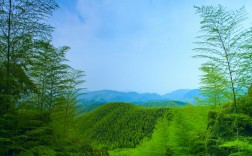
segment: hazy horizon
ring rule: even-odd
[[[88,92],[106,91],[111,91],[122,92],[126,93],[131,92],[135,92],[139,94],[143,94],[148,93],[153,94],[157,94],[162,96],[163,95],[177,91],[182,90],[194,90],[199,88],[187,89],[185,89],[181,88],[183,89],[178,89],[170,91],[168,91],[164,93],[149,92],[140,92],[132,90],[120,90],[106,89],[96,90],[92,90],[86,89],[82,91],[89,93]]]

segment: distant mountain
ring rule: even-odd
[[[180,90],[176,90],[171,92],[164,95],[162,96],[168,99],[183,99],[185,94],[189,93],[191,90],[189,89],[178,89]]]
[[[165,99],[174,100],[181,101],[189,103],[195,103],[195,101],[194,97],[203,98],[200,94],[200,90],[198,89],[191,89],[193,90],[187,89],[179,89],[181,90],[177,90],[170,93],[168,93],[163,96]]]
[[[128,102],[138,104],[138,103],[142,103],[147,101],[151,101],[164,100],[164,97],[160,95],[152,93],[145,93],[141,94],[136,92],[122,92],[110,90],[101,90],[99,91],[89,92],[86,94],[82,95],[81,99],[85,99],[86,102],[91,101],[100,102],[98,103],[116,102]]]
[[[170,100],[166,100],[164,101],[160,101],[146,102],[139,105],[140,106],[148,108],[158,108],[173,107],[180,107],[186,105],[186,103],[185,102]]]
[[[81,99],[84,99],[84,104],[89,104],[96,103],[100,105],[103,104],[110,102],[127,102],[136,104],[140,104],[148,102],[155,102],[159,101],[172,100],[190,103],[194,103],[195,102],[194,97],[197,97],[202,98],[202,96],[200,96],[200,90],[198,89],[191,89],[193,90],[187,89],[180,89],[164,95],[161,95],[153,93],[146,93],[128,92],[124,92],[109,90],[91,91],[87,93],[82,95]]]

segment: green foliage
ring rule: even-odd
[[[241,150],[241,151],[252,152],[252,144],[249,143],[244,141],[234,140],[236,141],[230,141],[226,142],[219,146],[219,147],[224,148],[232,148],[237,149],[237,148]]]
[[[56,154],[56,152],[50,148],[45,146],[38,146],[30,150],[32,151],[34,155],[43,156],[45,155],[50,156],[55,156]]]
[[[250,54],[250,48],[243,48],[248,47],[251,43],[251,37],[252,33],[251,29],[246,29],[241,25],[246,19],[246,12],[244,8],[234,11],[229,11],[225,8],[220,5],[216,7],[210,6],[195,7],[196,13],[200,15],[201,21],[201,35],[197,37],[198,41],[196,42],[197,48],[193,49],[199,53],[194,57],[206,59],[206,63],[202,65],[201,69],[204,73],[201,80],[202,84],[203,93],[208,97],[208,103],[211,103],[215,105],[220,102],[227,101],[233,101],[234,112],[237,112],[237,98],[244,95],[243,88],[248,88],[251,83],[251,72],[247,73],[251,63]]]
[[[201,65],[200,70],[203,71],[205,73],[201,78],[201,82],[202,86],[200,87],[201,93],[206,99],[201,102],[201,104],[205,104],[214,106],[215,107],[220,107],[220,104],[229,100],[230,98],[228,94],[227,88],[227,80],[224,76],[220,74],[220,70],[219,67],[213,64],[206,64],[208,63]]]
[[[138,105],[140,106],[149,108],[150,107],[160,108],[169,107],[180,107],[186,105],[186,103],[179,101],[168,100],[164,101],[160,101],[146,102],[142,104]]]
[[[104,105],[89,113],[85,114],[79,118],[80,132],[83,138],[88,139],[94,142],[99,146],[103,146],[107,147],[111,149],[117,148],[134,147],[140,143],[142,139],[146,137],[150,137],[152,133],[157,119],[163,115],[166,109],[151,109],[143,108],[136,106],[132,104],[124,103],[111,103]]]
[[[70,48],[66,46],[59,48],[55,48],[51,43],[51,35],[53,28],[47,24],[47,20],[58,6],[55,0],[28,0],[24,1],[18,0],[0,0],[0,30],[0,104],[0,155],[55,155],[64,151],[67,155],[85,153],[85,151],[79,150],[85,146],[74,147],[73,143],[77,144],[82,141],[77,139],[75,130],[73,127],[77,113],[77,107],[79,92],[82,89],[78,86],[85,81],[80,80],[84,75],[82,71],[76,70],[67,65],[65,55]]]
[[[227,11],[222,7],[195,7],[201,18],[201,29],[203,33],[199,38],[197,51],[201,53],[195,57],[205,58],[209,61],[200,68],[204,73],[201,80],[203,93],[207,98],[206,104],[217,105],[223,103],[220,107],[198,106],[185,105],[185,103],[174,101],[152,102],[143,104],[144,107],[161,107],[159,108],[145,108],[127,103],[110,103],[102,106],[90,112],[80,115],[78,106],[80,102],[79,98],[82,88],[80,87],[84,73],[69,66],[65,57],[66,53],[70,48],[66,46],[57,49],[50,43],[52,27],[45,22],[46,20],[58,6],[54,0],[43,0],[39,1],[33,0],[22,1],[18,0],[10,0],[6,1],[0,0],[0,10],[1,28],[0,35],[1,39],[0,44],[0,155],[52,155],[143,155],[248,155],[252,155],[252,101],[251,72],[251,30],[242,29],[241,24],[245,19],[246,14],[243,8],[237,11]],[[248,88],[248,94],[244,95],[240,88]]]
[[[123,149],[116,149],[110,152],[111,155],[124,155],[128,156],[147,155],[151,156],[154,155],[204,155],[205,137],[206,133],[207,121],[207,115],[208,109],[207,107],[193,106],[188,106],[181,108],[177,108],[167,109],[165,113],[157,121],[153,132],[151,138],[147,138],[143,139],[139,145],[135,148]]]
[[[207,118],[208,108],[206,107],[198,106],[196,107],[192,106],[188,106],[180,109],[175,109],[173,113],[173,117],[167,132],[169,140],[168,141],[168,151],[174,155],[191,155],[200,154],[204,153],[205,149],[206,148],[204,148],[207,123]]]
[[[210,111],[209,114],[208,134],[206,147],[208,152],[215,155],[228,155],[236,152],[236,154],[243,152],[238,145],[234,149],[227,148],[235,140],[239,144],[245,140],[242,138],[252,134],[247,130],[251,130],[251,117],[243,112],[244,108],[242,105],[246,104],[246,100],[242,99],[245,94],[244,89],[248,89],[252,83],[251,74],[251,43],[252,29],[246,29],[241,25],[246,19],[246,12],[244,8],[234,11],[229,11],[220,5],[218,7],[208,6],[196,7],[196,13],[198,13],[201,19],[201,35],[197,37],[198,39],[197,46],[194,50],[199,53],[195,57],[207,59],[205,63],[200,67],[204,74],[201,79],[202,88],[202,92],[206,97],[206,103],[216,106],[226,102],[222,109]]]
[[[22,99],[27,95],[29,91],[34,91],[34,86],[29,75],[29,66],[31,66],[31,61],[33,57],[33,53],[34,51],[33,47],[36,40],[49,40],[53,28],[44,22],[47,18],[51,16],[53,11],[58,7],[54,0],[48,0],[38,1],[30,0],[26,2],[24,1],[10,0],[6,1],[2,0],[0,2],[0,10],[1,26],[0,36],[1,40],[0,43],[0,79],[1,80],[0,87],[1,88],[0,95],[1,112],[4,113],[8,112],[14,109],[18,102]],[[47,3],[47,6],[42,4]]]
[[[107,103],[97,102],[89,102],[91,103],[87,102],[83,102],[80,106],[82,112],[80,113],[83,114],[81,113],[86,113],[96,109],[97,108]]]
[[[123,155],[127,156],[148,155],[220,155],[251,155],[252,139],[251,127],[252,119],[250,115],[252,110],[245,109],[249,102],[249,96],[238,101],[244,101],[238,104],[240,110],[245,110],[237,114],[233,114],[232,103],[225,103],[222,108],[212,109],[212,107],[200,106],[187,106],[180,108],[171,108],[166,110],[161,117],[156,120],[155,127],[151,136],[143,138],[139,145],[134,148],[126,148],[126,146],[112,150],[108,153],[111,155]],[[236,137],[236,125],[239,124],[239,141]]]
[[[156,101],[146,102],[139,104],[135,104],[135,105],[147,108],[162,108],[177,107],[181,107],[187,104],[185,103],[180,101],[166,100],[164,101]],[[82,102],[80,106],[81,108],[82,113],[86,113],[91,111],[107,103],[92,101],[85,101],[83,102]]]
[[[238,108],[239,112],[238,114],[234,113],[233,114],[232,103],[227,103],[223,104],[223,108],[218,110],[213,110],[209,112],[209,120],[208,125],[209,135],[207,144],[208,152],[216,155],[220,154],[225,155],[251,155],[252,135],[252,118],[251,114],[252,110],[251,103],[252,103],[250,93],[248,95],[238,100]],[[239,134],[237,134],[237,125],[239,130]]]

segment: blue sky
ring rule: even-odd
[[[72,48],[67,55],[71,66],[78,69],[84,70],[86,74],[84,87],[90,90],[98,90],[107,89],[123,91],[151,92],[162,94],[179,89],[188,89],[199,88],[199,79],[201,74],[199,68],[202,61],[191,57],[196,53],[193,52],[195,37],[199,35],[200,25],[200,20],[193,6],[212,5],[216,5],[221,4],[229,9],[238,9],[244,5],[251,18],[252,14],[248,11],[252,10],[252,0],[58,0],[60,7],[55,13],[50,21],[55,28],[53,35],[53,41],[56,46],[68,45]]]

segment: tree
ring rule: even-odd
[[[204,75],[202,75],[201,80],[200,78],[202,86],[200,87],[201,93],[201,94],[208,99],[204,100],[206,103],[206,105],[212,105],[215,107],[220,106],[221,103],[226,102],[230,99],[228,95],[229,95],[226,88],[228,82],[226,78],[218,72],[220,71],[219,67],[218,67],[211,63],[204,63],[200,68],[201,71],[203,71]]]
[[[78,87],[85,81],[80,79],[84,76],[83,71],[76,70],[72,68],[66,64],[68,60],[65,57],[66,53],[70,48],[66,46],[60,48],[56,48],[50,43],[42,41],[39,41],[38,46],[38,50],[33,60],[33,65],[30,69],[31,78],[36,86],[36,92],[26,99],[26,103],[33,105],[44,115],[44,119],[47,119],[48,124],[52,125],[54,140],[54,145],[59,149],[63,149],[67,140],[69,142],[71,137],[68,137],[75,134],[73,128],[74,120],[78,113],[77,112],[78,97],[81,93],[82,88]],[[72,134],[70,135],[70,130]]]
[[[248,83],[247,74],[243,69],[245,68],[241,62],[245,61],[244,60],[244,55],[249,52],[243,47],[247,45],[251,42],[252,31],[242,27],[242,22],[246,20],[246,13],[243,7],[236,11],[228,11],[220,5],[218,7],[206,6],[200,7],[196,7],[196,13],[200,14],[201,20],[201,35],[197,37],[200,40],[195,44],[199,46],[193,50],[200,53],[194,56],[198,58],[204,58],[212,63],[207,66],[213,68],[218,67],[218,75],[222,77],[227,80],[226,86],[226,90],[229,91],[232,98],[234,112],[237,113],[237,98],[243,94],[242,89],[249,87],[247,83]],[[204,75],[209,79],[209,75]],[[223,81],[221,77],[219,82]],[[202,82],[204,85],[205,83],[203,80]]]
[[[64,79],[65,79],[64,83],[64,87],[60,90],[60,94],[57,97],[52,113],[51,117],[52,121],[51,123],[53,127],[54,131],[54,135],[55,141],[54,141],[58,149],[64,149],[66,145],[67,147],[68,142],[79,140],[76,129],[76,117],[80,114],[78,113],[79,107],[78,108],[79,102],[79,97],[82,93],[82,88],[80,88],[80,85],[85,81],[81,79],[84,76],[83,71],[76,70],[71,68],[69,68],[67,73],[65,74]]]
[[[65,54],[70,48],[66,46],[60,48],[56,48],[49,42],[40,41],[37,44],[38,48],[32,61],[32,65],[30,68],[30,75],[32,80],[36,86],[36,92],[28,99],[42,111],[48,112],[50,114],[52,113],[53,109],[58,97],[60,96],[62,91],[67,87],[66,80],[67,75],[70,68],[70,66],[66,64]]]
[[[69,87],[65,89],[62,94],[64,98],[65,103],[63,103],[63,107],[65,108],[61,109],[64,111],[64,126],[63,131],[65,135],[67,134],[67,130],[73,119],[78,113],[78,108],[77,106],[78,104],[82,99],[79,100],[79,96],[83,94],[82,93],[83,88],[80,88],[80,85],[85,81],[81,79],[85,76],[83,71],[79,70],[76,70],[71,68],[72,69],[69,69],[67,80],[68,80],[67,86]]]
[[[237,100],[240,96],[246,93],[242,90],[248,88],[252,82],[250,76],[251,78],[251,72],[248,72],[247,68],[251,66],[251,58],[251,53],[249,52],[250,48],[248,48],[251,43],[252,29],[247,29],[243,28],[242,24],[246,19],[246,12],[244,7],[236,11],[228,11],[220,5],[218,7],[208,6],[196,7],[196,13],[200,14],[201,20],[201,31],[202,35],[198,36],[199,41],[195,43],[199,46],[193,50],[199,53],[195,57],[207,59],[207,62],[211,62],[206,68],[203,64],[202,70],[206,73],[202,79],[202,82],[204,86],[203,88],[208,89],[208,97],[212,96],[215,93],[211,92],[217,81],[219,82],[217,84],[225,83],[225,86],[221,85],[217,85],[214,90],[223,90],[224,86],[224,92],[228,91],[230,94],[223,94],[228,101],[232,101],[234,115],[232,119],[235,126],[236,132],[236,140],[239,141],[239,121],[237,105]],[[211,86],[210,88],[206,86]],[[211,80],[214,78],[214,81]],[[239,147],[237,150],[239,151]]]
[[[24,122],[22,105],[24,100],[31,95],[29,94],[37,90],[29,74],[29,68],[32,66],[31,61],[33,57],[35,43],[39,40],[50,40],[51,38],[52,27],[46,24],[46,19],[51,16],[53,11],[58,7],[57,3],[53,0],[44,0],[40,1],[34,0],[0,0],[0,126],[0,145],[1,143],[0,155],[11,155],[20,151],[25,145],[20,140],[25,140],[24,137],[27,137],[26,133],[29,133],[29,130],[33,129],[38,121],[37,119],[41,119],[40,115],[33,115],[29,114],[31,119]],[[31,124],[34,116],[37,121]],[[27,123],[31,123],[28,127]],[[37,124],[37,126],[41,126],[41,124]]]
[[[53,11],[58,7],[57,3],[53,0],[45,0],[41,1],[33,0],[1,0],[0,3],[0,46],[0,60],[1,74],[2,78],[0,97],[2,108],[1,110],[3,113],[14,107],[15,103],[21,98],[20,95],[33,87],[32,83],[29,79],[27,74],[27,70],[30,64],[30,60],[33,55],[33,49],[34,41],[39,40],[50,40],[51,37],[52,27],[46,24],[46,19],[51,16]]]
[[[61,151],[57,147],[56,139],[62,141],[62,138],[67,138],[66,142],[70,142],[67,136],[72,122],[75,119],[78,100],[81,88],[78,86],[84,81],[79,79],[84,75],[82,71],[75,70],[68,65],[65,55],[70,48],[66,46],[55,48],[51,43],[51,34],[53,30],[52,26],[48,25],[46,20],[51,16],[53,11],[58,7],[56,0],[0,0],[0,146],[0,155],[17,155],[23,152],[23,155],[46,155],[50,154],[55,155],[55,150]],[[56,138],[53,136],[59,136],[60,138]],[[79,151],[76,148],[72,150]],[[61,118],[54,118],[56,116]],[[57,126],[55,123],[59,123]]]

